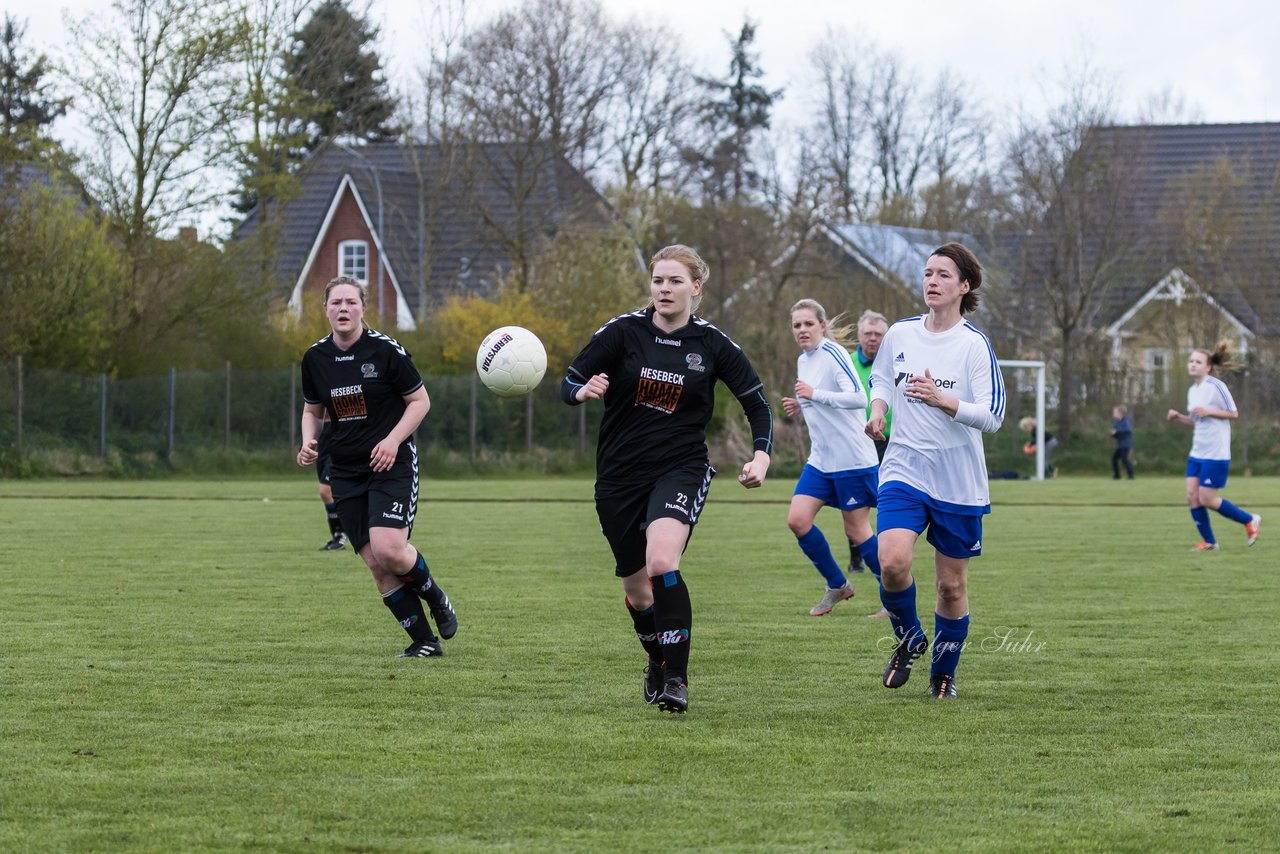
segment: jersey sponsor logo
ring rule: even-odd
[[[351,385],[330,390],[330,401],[333,413],[338,421],[345,421],[362,419],[367,417],[367,408],[362,385]]]
[[[640,376],[644,379],[654,380],[683,386],[685,378],[683,374],[644,367],[640,369]]]
[[[686,629],[677,629],[664,631],[658,634],[658,642],[662,645],[670,645],[689,642],[689,631]]]
[[[683,390],[681,386],[663,382],[641,379],[637,386],[635,404],[670,414],[675,412]]]
[[[955,388],[958,381],[953,379],[933,378],[932,381],[935,387],[942,389],[951,389]],[[895,386],[900,385],[905,381],[908,382],[913,379],[916,375],[910,372],[898,372],[895,377]]]
[[[645,367],[640,369],[640,379],[637,385],[635,404],[670,414],[675,412],[683,391],[684,374]]]
[[[672,339],[655,336],[654,340],[655,343],[669,346],[682,347],[682,342],[678,339]]]
[[[700,372],[705,372],[706,368],[703,363],[703,359],[701,355],[697,353],[688,353],[685,360],[689,369]]]
[[[374,364],[366,362],[360,366],[360,370],[363,377],[367,379],[377,378],[378,375]]]
[[[341,355],[335,356],[334,361],[337,362],[353,361],[355,357],[354,354],[349,354],[345,355]]]

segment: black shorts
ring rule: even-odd
[[[416,454],[408,461],[398,461],[387,472],[374,472],[366,466],[363,471],[344,468],[336,463],[331,466],[331,485],[336,509],[342,529],[357,552],[369,541],[369,529],[373,527],[402,528],[411,532],[416,512],[419,487],[417,459]]]
[[[609,543],[616,562],[615,574],[619,577],[626,577],[644,569],[646,562],[646,529],[655,519],[672,518],[689,525],[691,529],[696,525],[704,506],[711,481],[717,472],[705,461],[670,470],[654,480],[640,484],[597,484],[595,501],[602,532]]]
[[[326,450],[321,450],[318,455],[316,461],[316,469],[319,482],[327,485],[331,483],[331,457]]]

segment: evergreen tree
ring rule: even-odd
[[[324,139],[344,136],[367,141],[382,141],[395,138],[400,129],[391,123],[397,105],[382,74],[382,61],[372,46],[378,31],[365,19],[354,16],[342,0],[324,0],[304,26],[295,35],[294,49],[286,58],[286,69],[292,85],[301,96],[311,132],[307,147],[311,151]]]
[[[770,129],[772,105],[782,97],[782,90],[768,90],[755,81],[763,76],[756,53],[752,51],[756,31],[755,24],[745,21],[733,45],[729,74],[725,79],[698,78],[699,82],[708,93],[701,110],[712,128],[712,137],[706,150],[687,153],[687,157],[702,171],[704,195],[715,200],[740,201],[747,190],[758,186],[761,177],[752,164],[751,145],[757,132]]]
[[[54,97],[46,77],[50,69],[47,58],[43,54],[30,59],[24,55],[21,43],[25,34],[25,27],[6,12],[0,34],[0,160],[11,162],[18,158],[32,160],[56,147],[47,134],[48,127],[66,111],[69,100]]]

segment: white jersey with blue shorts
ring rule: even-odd
[[[969,515],[990,513],[988,478],[981,432],[993,432],[1001,427],[1006,403],[1004,384],[993,347],[985,334],[966,320],[941,333],[925,329],[926,314],[896,322],[889,328],[871,370],[871,398],[885,401],[894,413],[893,429],[880,470],[880,485],[897,481],[925,495],[938,509]],[[904,388],[907,380],[928,370],[938,388],[960,400],[955,418],[941,410],[905,396]]]
[[[1206,376],[1203,381],[1190,386],[1187,397],[1187,413],[1192,418],[1194,426],[1193,443],[1189,456],[1195,459],[1221,461],[1230,461],[1231,425],[1228,419],[1217,417],[1197,417],[1191,414],[1195,408],[1200,407],[1236,412],[1237,408],[1230,392],[1225,383],[1213,376]]]
[[[871,468],[880,464],[874,444],[865,432],[867,396],[854,371],[848,351],[833,341],[824,338],[814,350],[802,352],[797,359],[797,377],[813,387],[813,400],[798,399],[809,433],[811,446],[807,464],[822,472],[831,473]]]

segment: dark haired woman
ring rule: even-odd
[[[988,337],[963,317],[977,309],[983,270],[974,254],[960,243],[949,243],[934,250],[925,263],[922,288],[927,313],[893,323],[885,337],[871,373],[872,412],[865,430],[872,439],[884,439],[885,413],[892,408],[893,428],[880,470],[877,519],[882,599],[898,642],[883,677],[884,686],[897,689],[906,683],[914,661],[930,648],[917,614],[915,584],[911,572],[914,545],[922,532],[935,550],[936,590],[934,650],[929,695],[940,700],[956,697],[955,671],[969,629],[968,562],[982,552],[982,516],[990,512],[987,472],[981,434],[999,429],[1005,410],[1004,384]]]

